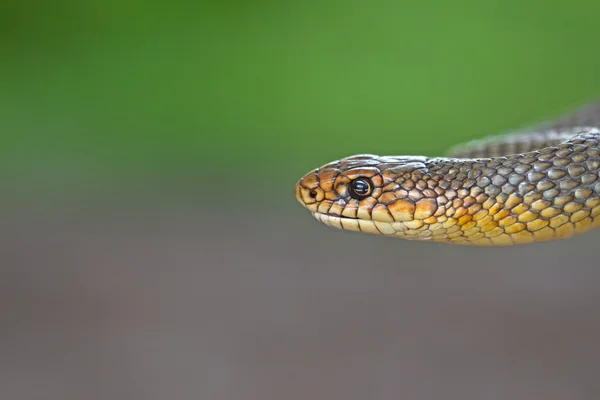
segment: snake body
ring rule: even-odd
[[[308,173],[297,182],[295,190],[296,199],[320,222],[336,228],[408,239],[471,245],[512,245],[568,238],[600,226],[600,107],[599,103],[575,111],[557,120],[527,131],[471,142],[453,149],[449,157],[431,158],[420,156],[381,156],[361,154],[328,163]]]

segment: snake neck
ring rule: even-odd
[[[394,233],[401,237],[465,244],[496,245],[515,244],[569,237],[600,225],[600,183],[599,179],[600,163],[600,133],[596,128],[583,128],[561,133],[553,132],[543,135],[508,136],[508,140],[503,142],[496,139],[489,141],[477,141],[474,146],[464,148],[464,155],[485,155],[516,152],[520,154],[475,158],[434,158],[425,161],[425,169],[418,171],[408,187],[424,181],[429,185],[418,194],[409,192],[404,201],[418,202],[429,195],[436,194],[428,204],[428,216],[412,220],[409,226]],[[400,179],[398,196],[403,197],[402,185],[406,186],[406,179]]]

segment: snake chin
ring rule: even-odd
[[[406,229],[402,225],[397,223],[381,222],[356,218],[350,218],[330,213],[311,212],[311,214],[315,219],[324,224],[331,227],[344,230],[382,235],[401,235]]]
[[[331,213],[310,212],[315,219],[324,224],[328,226],[340,229],[347,230],[360,231],[359,227],[359,223],[357,219],[349,218]]]

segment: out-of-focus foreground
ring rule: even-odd
[[[294,201],[293,184],[304,172],[330,160],[358,152],[436,155],[453,144],[538,121],[600,94],[597,2],[590,0],[574,5],[559,1],[447,2],[438,0],[422,5],[386,1],[375,4],[336,1],[291,3],[203,2],[199,5],[115,0],[100,2],[4,2],[0,7],[0,177],[4,182],[0,255],[0,397],[9,399],[153,399],[176,398],[225,399],[482,399],[598,399],[600,388],[597,378],[600,294],[599,231],[567,241],[511,248],[469,248],[410,242],[337,231],[318,224]]]

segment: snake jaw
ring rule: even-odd
[[[381,235],[400,237],[407,239],[432,240],[431,234],[418,234],[416,230],[414,231],[408,228],[409,227],[401,222],[386,222],[356,218],[348,218],[340,216],[316,212],[310,214],[318,221],[330,227],[350,231]]]

